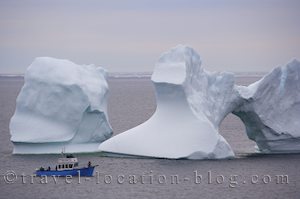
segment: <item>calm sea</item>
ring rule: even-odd
[[[202,160],[204,161],[128,158],[119,158],[103,157],[100,153],[94,154],[80,154],[76,156],[84,163],[89,161],[100,166],[96,167],[95,178],[75,177],[71,179],[60,178],[56,179],[52,178],[42,179],[31,176],[36,167],[54,165],[59,155],[12,155],[13,146],[10,141],[9,128],[9,121],[14,111],[16,98],[23,84],[23,77],[0,77],[0,198],[123,198],[248,198],[300,198],[300,171],[299,167],[300,159],[300,154],[274,155],[264,155],[255,154],[254,143],[247,138],[244,127],[241,121],[233,115],[228,115],[221,125],[220,132],[230,144],[238,158],[230,160]],[[114,130],[114,134],[118,134],[144,122],[154,113],[156,106],[153,86],[149,78],[109,78],[110,94],[108,109],[110,121]],[[259,79],[259,77],[237,77],[237,84],[246,85]]]

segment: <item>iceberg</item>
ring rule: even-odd
[[[100,143],[112,136],[112,129],[109,123],[107,113],[107,105],[108,85],[106,79],[106,72],[103,68],[92,65],[78,65],[70,61],[46,57],[35,58],[32,64],[28,68],[24,76],[25,83],[17,98],[16,109],[10,123],[11,140],[14,145],[13,153],[18,154],[61,153],[63,148],[65,152],[90,152],[97,151]]]
[[[300,61],[294,60],[285,66],[275,68],[268,74],[258,81],[252,84],[247,87],[243,86],[237,86],[236,89],[239,93],[240,97],[240,105],[235,108],[233,112],[236,115],[241,119],[245,126],[247,135],[251,140],[255,141],[260,151],[264,153],[283,153],[300,152],[300,124],[299,120],[300,116]]]
[[[175,48],[167,52],[162,54],[157,63],[151,78],[154,84],[156,93],[157,108],[153,116],[144,123],[134,128],[115,136],[100,144],[98,149],[111,155],[130,156],[141,156],[176,159],[182,158],[193,159],[213,159],[230,158],[234,156],[232,149],[223,137],[219,134],[218,128],[221,122],[228,113],[232,112],[238,102],[238,93],[234,88],[234,76],[230,73],[210,73],[205,71],[201,66],[200,56],[191,48],[180,45]]]

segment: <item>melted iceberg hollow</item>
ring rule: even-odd
[[[235,108],[233,113],[240,117],[245,126],[248,137],[256,142],[260,151],[268,153],[300,152],[300,124],[299,120],[300,116],[300,61],[294,60],[285,66],[276,68],[260,80],[246,87],[242,86],[237,87],[241,98],[241,104]]]
[[[107,102],[108,86],[106,80],[106,74],[105,69],[91,65],[78,65],[67,60],[63,60],[46,57],[41,57],[35,59],[28,68],[25,74],[25,83],[17,99],[16,110],[11,120],[10,124],[11,140],[14,145],[14,153],[19,153],[23,154],[30,153],[60,153],[64,146],[66,152],[88,152],[97,151],[99,144],[112,136],[112,129],[108,121],[107,112]]]
[[[232,111],[237,93],[234,89],[234,79],[232,74],[224,73],[219,74],[215,73],[211,74],[203,70],[201,66],[200,56],[191,48],[183,46],[178,46],[162,55],[156,65],[152,78],[156,92],[157,108],[154,114],[149,120],[142,124],[121,134],[115,136],[101,144],[99,148],[102,151],[119,154],[178,159],[178,158],[199,159],[216,159],[233,157],[234,153],[226,141],[218,132],[218,126],[225,116]]]

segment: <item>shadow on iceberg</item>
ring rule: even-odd
[[[240,105],[234,109],[233,114],[237,115],[244,123],[248,137],[252,140],[256,142],[259,151],[266,153],[285,153],[300,152],[300,124],[299,120],[300,116],[300,61],[294,60],[285,66],[275,68],[275,69],[258,81],[252,84],[247,87],[243,86],[236,87],[240,96]]]

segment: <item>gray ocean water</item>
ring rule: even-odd
[[[230,144],[236,154],[237,158],[230,160],[178,160],[135,158],[121,158],[103,157],[102,153],[90,154],[82,154],[76,155],[81,162],[92,161],[93,164],[99,164],[96,168],[95,177],[90,178],[76,177],[69,179],[62,178],[56,179],[51,178],[43,179],[30,176],[36,167],[54,165],[60,155],[12,155],[13,146],[10,141],[9,128],[9,121],[14,112],[16,98],[23,84],[23,77],[0,77],[0,198],[129,198],[266,198],[300,198],[300,171],[299,167],[300,159],[300,154],[270,155],[260,155],[255,153],[254,143],[247,138],[242,122],[236,117],[232,115],[227,116],[221,125],[220,132]],[[110,94],[108,109],[110,120],[115,134],[121,133],[146,121],[154,112],[156,107],[154,89],[149,78],[109,78]],[[246,85],[255,81],[260,77],[237,77],[237,84]]]

